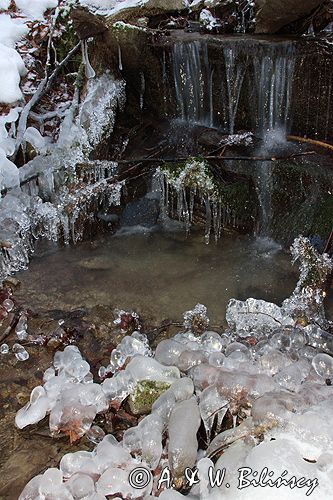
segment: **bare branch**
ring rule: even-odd
[[[43,96],[49,92],[54,82],[61,70],[76,53],[80,51],[81,45],[80,41],[67,55],[59,64],[51,74],[52,75],[44,77],[30,101],[26,104],[21,113],[18,125],[17,137],[15,149],[14,153],[11,159],[15,160],[20,147],[23,141],[24,133],[25,133],[30,112]]]

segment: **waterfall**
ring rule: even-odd
[[[289,114],[295,61],[294,42],[265,43],[261,41],[237,39],[233,41],[220,39],[219,43],[215,42],[209,50],[207,40],[197,41],[176,42],[172,47],[172,74],[170,80],[173,84],[176,104],[176,111],[174,117],[189,123],[222,128],[228,133],[233,134],[239,127],[245,128],[242,122],[251,123],[255,135],[262,137],[268,132],[279,129],[287,133],[290,118]]]
[[[256,188],[257,190],[261,213],[260,214],[260,225],[258,233],[261,237],[269,237],[271,234],[272,206],[272,195],[273,179],[272,162],[256,162]]]
[[[213,109],[213,99],[207,95],[212,87],[212,70],[209,65],[208,52],[207,45],[198,41],[188,43],[176,43],[173,48],[173,73],[177,112],[176,117],[184,121],[194,124],[201,124],[210,126],[211,118],[211,114],[210,109]]]
[[[245,64],[243,61],[239,61],[237,51],[231,46],[224,48],[224,54],[226,73],[226,82],[228,93],[228,129],[230,134],[234,134],[236,115],[237,115],[239,100],[246,69],[247,63],[247,57]]]
[[[293,77],[295,62],[293,55],[292,47],[286,46],[282,54],[276,53],[258,56],[253,59],[257,99],[256,106],[257,110],[256,117],[256,129],[259,136],[263,137],[270,132],[279,130],[286,135],[288,130],[288,123]]]
[[[219,128],[230,134],[235,134],[237,130],[252,129],[254,135],[264,140],[264,147],[258,154],[263,155],[285,142],[291,123],[291,99],[296,60],[296,46],[293,41],[267,42],[263,40],[215,38],[209,42],[205,39],[201,40],[177,41],[172,47],[171,59],[172,63],[171,74],[168,79],[174,87],[174,94],[176,103],[175,118],[187,123]],[[252,165],[257,193],[261,211],[259,236],[270,237],[272,210],[273,168],[271,162],[257,162]],[[164,76],[167,71],[164,59]]]

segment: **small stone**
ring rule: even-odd
[[[4,286],[14,289],[18,287],[21,283],[19,280],[14,277],[7,277],[3,282]]]

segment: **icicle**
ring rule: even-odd
[[[141,85],[140,94],[140,108],[142,111],[144,106],[144,102],[145,84],[145,80],[144,73],[142,72],[140,72]]]
[[[121,48],[119,44],[118,45],[118,52],[119,70],[122,71],[123,69],[122,61],[122,57]]]
[[[206,219],[205,238],[205,243],[209,245],[210,239],[211,228],[212,222],[212,216],[210,202],[209,198],[205,198],[204,200],[206,211]]]
[[[215,238],[215,242],[216,242],[220,239],[221,235],[222,227],[222,221],[221,217],[222,211],[221,203],[219,202],[214,202],[213,205],[213,225]]]
[[[90,63],[88,53],[88,47],[87,40],[83,40],[81,41],[82,53],[83,61],[85,65],[85,72],[87,79],[91,79],[95,77],[97,75],[96,74]]]

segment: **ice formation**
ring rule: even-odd
[[[183,165],[179,165],[173,168],[169,168],[161,167],[156,170],[156,177],[160,179],[161,193],[161,208],[164,216],[176,217],[185,224],[186,232],[189,232],[193,219],[194,205],[197,197],[205,208],[206,218],[205,241],[209,243],[211,231],[214,232],[215,240],[218,240],[221,234],[222,226],[222,200],[216,184],[207,164],[202,160],[194,158],[190,159]]]
[[[200,23],[204,26],[206,30],[211,31],[215,28],[216,28],[222,25],[221,24],[219,20],[213,16],[213,14],[207,9],[203,9],[200,14]]]
[[[9,274],[26,267],[34,247],[33,243],[36,238],[45,237],[52,240],[60,240],[66,243],[78,241],[82,237],[85,221],[91,221],[101,206],[105,209],[113,204],[119,204],[122,184],[114,182],[112,178],[118,169],[114,162],[94,162],[83,173],[78,171],[78,163],[89,163],[89,155],[106,133],[112,131],[117,110],[121,108],[124,102],[124,81],[115,80],[108,72],[96,79],[87,56],[87,45],[85,41],[83,51],[89,78],[85,96],[80,105],[75,97],[70,109],[65,110],[63,114],[64,118],[57,143],[52,145],[49,138],[44,138],[36,128],[28,127],[23,137],[23,146],[28,143],[41,155],[19,169],[10,159],[15,150],[17,134],[16,124],[23,106],[17,106],[11,109],[8,114],[0,116],[0,281]],[[6,14],[0,14],[0,103],[13,103],[21,100],[20,77],[27,73],[20,55],[15,49],[17,42],[29,31],[30,21],[43,19],[45,10],[59,6],[56,0],[38,0],[34,1],[18,0],[16,4],[22,15],[15,19]],[[67,189],[68,182],[76,186],[76,189]],[[9,7],[4,1],[3,8]]]
[[[231,302],[228,309],[229,328],[222,334],[206,330],[209,323],[206,308],[200,304],[184,314],[184,329],[171,338],[160,341],[154,353],[150,348],[146,336],[138,331],[126,335],[111,355],[111,363],[104,374],[113,376],[94,384],[89,365],[74,345],[56,353],[53,364],[44,374],[44,385],[37,387],[32,391],[29,403],[17,413],[16,423],[20,428],[39,421],[48,413],[51,433],[65,432],[74,440],[86,433],[96,445],[92,452],[80,451],[64,455],[58,469],[49,469],[29,482],[20,496],[21,500],[46,495],[48,487],[61,492],[61,498],[104,498],[109,495],[116,495],[120,498],[163,498],[168,500],[186,498],[178,489],[183,487],[189,490],[188,499],[202,498],[214,500],[222,497],[235,500],[267,498],[269,487],[269,498],[300,499],[310,495],[315,499],[330,498],[333,449],[333,435],[331,426],[333,361],[328,332],[298,316],[297,299],[304,305],[304,290],[317,297],[319,288],[331,263],[327,256],[321,257],[309,248],[307,239],[299,238],[293,245],[294,257],[300,258],[301,278],[294,293],[290,309],[261,301]],[[149,389],[154,384],[166,383],[163,390],[137,425],[126,430],[120,442],[93,424],[96,413],[108,410],[110,404],[117,408],[140,385]],[[161,489],[158,480],[167,466],[173,481]],[[131,481],[139,469],[138,477],[146,477],[144,488],[135,488]],[[225,476],[217,480],[222,471]]]
[[[14,188],[0,202],[0,239],[2,246],[0,253],[0,279],[11,273],[25,268],[33,251],[33,243],[35,239],[42,237],[55,241],[60,239],[66,243],[79,241],[82,237],[86,221],[93,218],[94,214],[98,212],[100,206],[106,207],[120,203],[122,183],[114,182],[112,178],[117,170],[117,164],[113,162],[92,162],[90,168],[78,174],[77,165],[85,162],[89,165],[88,155],[100,141],[107,130],[112,130],[117,110],[124,102],[124,82],[115,80],[107,73],[89,82],[86,97],[76,112],[74,103],[64,120],[57,144],[51,147],[52,164],[48,156],[39,156],[18,170],[0,151],[0,181],[1,187]],[[26,138],[38,148],[43,149],[49,146],[35,129],[27,128]],[[73,191],[64,185],[63,176],[59,175],[59,171],[63,171],[72,181],[80,185]],[[10,148],[9,138],[3,133],[8,148]],[[12,116],[7,119],[9,123],[16,118],[12,110]],[[26,183],[22,189],[18,188],[19,182]],[[38,176],[38,185],[34,179]]]

